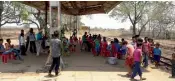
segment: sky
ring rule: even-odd
[[[95,14],[90,17],[92,17],[90,20],[90,18],[86,16],[82,16],[82,20],[81,20],[86,26],[90,26],[91,28],[98,27],[104,28],[117,29],[122,28],[129,29],[131,25],[132,24],[128,21],[127,21],[123,23],[122,23],[118,20],[116,20],[112,18],[109,17],[108,14]]]
[[[122,28],[129,29],[131,25],[132,24],[128,21],[127,21],[123,23],[122,23],[118,20],[116,20],[112,18],[109,17],[108,14],[95,14],[90,16],[92,17],[90,18],[86,16],[80,16],[82,17],[81,22],[82,22],[86,25],[84,26],[90,26],[90,28],[98,27],[112,29],[117,29]],[[7,26],[14,27],[22,27],[20,25],[12,24],[7,24],[3,27],[9,27]],[[29,25],[32,27],[36,27],[36,25]]]

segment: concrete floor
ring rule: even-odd
[[[66,63],[67,64],[65,69],[63,69],[60,76],[51,78],[46,77],[47,73],[36,73],[36,70],[42,68],[43,64],[44,64],[47,57],[47,55],[44,55],[44,54],[38,57],[34,56],[36,55],[28,54],[30,55],[23,57],[25,58],[24,62],[14,61],[12,61],[7,64],[2,64],[0,61],[0,81],[130,81],[130,79],[124,76],[127,72],[126,68],[124,66],[124,61],[122,60],[118,60],[118,64],[116,65],[110,65],[106,63],[106,59],[102,57],[93,57],[93,55],[91,53],[83,52],[78,51],[78,52],[71,54],[72,55],[68,57],[64,57],[64,60]],[[144,81],[175,81],[175,79],[169,78],[170,74],[159,69],[155,69],[149,68],[153,66],[151,65],[147,70],[143,69],[143,76],[148,79]],[[139,77],[138,76],[135,78],[139,80]]]

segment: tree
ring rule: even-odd
[[[18,24],[19,22],[20,24],[21,18],[24,19],[28,16],[27,15],[24,11],[25,9],[22,7],[24,6],[16,7],[14,6],[17,5],[13,2],[7,1],[0,1],[0,28],[4,25],[8,23],[9,24],[14,23]]]
[[[116,19],[121,19],[122,22],[124,22],[128,19],[129,19],[132,25],[133,36],[134,35],[136,35],[137,29],[138,28],[139,30],[138,31],[139,36],[143,30],[144,30],[146,26],[151,20],[155,20],[161,16],[160,14],[168,7],[166,6],[168,5],[164,4],[168,2],[156,2],[140,1],[130,1],[128,2],[123,2],[113,9],[111,13],[110,12],[110,17],[114,17]],[[136,28],[137,24],[139,24],[139,28],[137,26]]]
[[[171,2],[161,2],[160,4],[160,1],[158,5],[157,3],[158,6],[156,10],[159,11],[161,11],[161,13],[156,14],[157,18],[151,20],[149,26],[150,24],[150,30],[152,30],[152,37],[161,38],[169,38],[167,39],[171,38],[170,35],[171,37],[171,33],[175,27],[174,28],[175,22],[175,16],[174,9],[175,7],[173,3]],[[161,36],[164,35],[164,37]]]
[[[7,1],[0,1],[0,8],[1,6],[0,11],[0,27],[1,27],[6,24],[9,23],[19,23],[20,21],[20,13],[24,13],[19,11],[20,9],[13,6],[15,5],[11,2]]]
[[[123,2],[118,5],[120,6],[115,7],[112,11],[110,15],[110,16],[115,18],[117,19],[122,18],[121,21],[123,22],[127,20],[128,19],[129,19],[132,25],[133,29],[133,35],[136,35],[136,25],[140,20],[143,14],[144,11],[145,13],[144,9],[147,3],[147,2],[136,1],[132,1],[130,2]]]

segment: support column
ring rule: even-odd
[[[78,16],[76,16],[76,33],[77,31],[76,37],[78,33]]]
[[[48,36],[48,30],[47,26],[48,20],[47,22],[48,16],[47,17],[48,13],[48,10],[49,2],[47,1],[45,1],[45,27],[44,31],[46,36]]]
[[[61,30],[61,12],[60,8],[61,6],[59,1],[49,1],[50,5],[49,3],[49,19],[50,23],[49,21],[50,29],[50,39],[52,39],[52,33],[53,35],[54,31],[58,30],[56,31],[59,31],[59,35],[61,36],[61,32],[60,34]],[[51,59],[51,55],[52,51],[51,50],[53,48],[50,44],[50,53],[48,56],[47,60],[45,64],[46,66],[49,65],[50,65]],[[57,12],[53,11],[52,8],[57,8]]]

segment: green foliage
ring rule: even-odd
[[[136,24],[140,24],[140,28],[139,35],[145,27],[148,23],[148,22],[156,20],[160,20],[162,21],[167,20],[165,19],[170,20],[170,19],[172,17],[167,17],[171,15],[167,13],[175,13],[171,11],[173,10],[172,6],[173,6],[172,2],[162,1],[151,1],[153,2],[145,1],[126,1],[128,2],[123,2],[113,9],[111,13],[110,12],[110,17],[114,18],[118,20],[121,20],[121,22],[124,22],[129,19],[133,26],[132,28],[135,28],[134,32],[132,33],[136,33],[136,28]],[[170,18],[168,19],[166,18]]]
[[[26,21],[28,19],[29,15],[29,14],[26,8],[26,5],[22,4],[18,2],[10,1],[1,1],[4,3],[0,6],[2,6],[1,9],[2,7],[1,12],[3,13],[0,13],[1,18],[0,25],[1,26],[2,26],[8,23],[20,23],[21,21],[19,20]]]
[[[13,7],[16,8],[19,12],[20,16],[23,21],[27,21],[27,20],[30,15],[26,5],[23,4],[18,2],[12,2]]]

